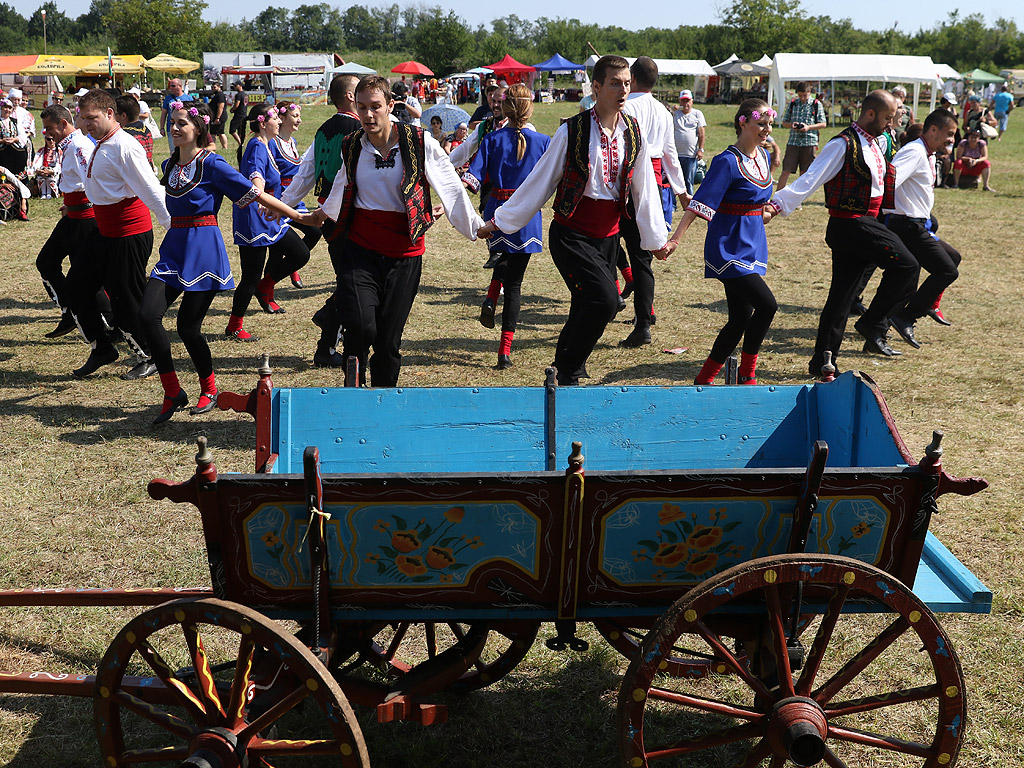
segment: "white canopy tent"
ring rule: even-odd
[[[769,103],[783,105],[786,101],[785,83],[796,81],[831,81],[834,85],[835,81],[850,81],[913,84],[913,109],[917,112],[921,84],[932,84],[929,112],[935,107],[938,78],[937,66],[929,56],[909,56],[862,54],[815,54],[777,53],[772,64],[769,82]]]
[[[772,64],[772,59],[766,54],[759,59],[754,63],[760,66],[763,66],[767,68],[771,68]]]
[[[662,59],[654,59],[659,71],[659,75],[678,75],[713,76],[717,74],[709,64],[704,60]],[[585,62],[586,68],[593,68],[600,57],[592,54]],[[636,57],[625,57],[631,66]]]

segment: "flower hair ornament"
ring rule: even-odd
[[[296,104],[292,104],[278,109],[279,113],[283,115],[290,111],[293,112],[297,111],[300,107]]]
[[[258,116],[257,116],[256,120],[261,124],[265,123],[266,119],[266,115],[260,115]]]
[[[173,110],[181,110],[184,106],[182,102],[177,100],[170,102],[169,107]]]
[[[763,111],[753,110],[750,115],[750,118],[755,121],[765,118],[770,119],[775,119],[777,116],[777,112],[770,108]],[[747,116],[741,115],[738,119],[739,124],[744,124],[747,120]]]

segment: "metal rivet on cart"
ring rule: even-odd
[[[846,572],[843,576],[844,583],[849,584],[853,584],[856,579],[855,573],[851,572]]]
[[[955,698],[959,693],[958,687],[953,686],[949,686],[945,692],[947,697],[951,698]]]
[[[179,609],[175,611],[174,616],[177,621],[183,621],[185,617],[185,612]]]
[[[644,701],[646,697],[646,692],[642,689],[637,688],[633,692],[633,697],[635,701],[640,702]]]
[[[769,570],[764,573],[764,580],[768,583],[776,583],[778,575],[775,570]]]
[[[313,678],[309,678],[306,682],[307,688],[311,691],[316,691],[319,686],[317,681]]]
[[[945,765],[949,763],[952,757],[947,753],[940,753],[937,758],[937,762],[940,764]]]
[[[692,622],[696,621],[697,617],[696,611],[692,609],[687,609],[684,614],[684,619],[688,622]]]
[[[129,644],[134,644],[136,640],[136,636],[134,632],[130,631],[126,633],[125,638]]]
[[[921,619],[921,613],[915,610],[909,614],[908,618],[911,623],[915,623]]]

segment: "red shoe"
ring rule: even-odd
[[[242,328],[240,328],[234,331],[225,330],[225,337],[227,340],[231,340],[239,342],[255,342],[259,341],[259,337],[248,332]]]
[[[278,305],[274,299],[274,283],[268,278],[264,278],[258,285],[255,292],[255,297],[260,305],[264,312],[271,314],[284,313],[284,309]]]
[[[298,272],[293,272],[290,277],[291,283],[294,288],[299,289],[305,288],[302,281],[301,277]]]

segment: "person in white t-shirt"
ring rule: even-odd
[[[680,92],[678,107],[673,111],[673,118],[676,149],[685,180],[687,201],[693,194],[694,184],[697,162],[703,159],[706,134],[706,119],[701,111],[693,108],[693,93],[687,89]]]

